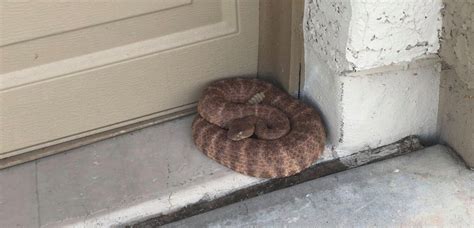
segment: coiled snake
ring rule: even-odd
[[[269,83],[257,79],[233,78],[214,82],[206,88],[198,104],[198,113],[192,125],[192,131],[193,139],[197,147],[206,155],[217,162],[235,171],[251,176],[266,178],[284,177],[295,174],[305,169],[315,162],[324,149],[325,137],[325,131],[319,115],[314,109],[293,97]]]

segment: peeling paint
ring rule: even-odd
[[[320,110],[328,130],[328,142],[339,156],[366,148],[373,148],[393,142],[409,134],[419,134],[425,142],[433,142],[438,133],[436,128],[437,116],[438,90],[440,71],[437,61],[432,61],[428,64],[416,65],[420,59],[432,59],[437,56],[439,45],[439,32],[441,28],[441,0],[385,0],[379,1],[361,0],[341,1],[307,0],[304,17],[305,57],[305,80],[303,98],[312,103]]]
[[[414,0],[410,1],[402,0],[385,0],[381,1],[357,0],[351,0],[352,15],[348,33],[350,38],[347,43],[347,47],[354,52],[359,52],[356,59],[350,51],[346,53],[347,60],[355,65],[357,70],[369,69],[375,67],[413,60],[425,56],[437,53],[439,48],[438,29],[441,28],[441,15],[440,11],[442,7],[441,0]]]
[[[305,42],[320,55],[335,72],[340,72],[346,70],[360,70],[414,60],[428,55],[437,54],[439,47],[439,33],[441,26],[441,11],[442,7],[441,0],[423,0],[401,1],[397,0],[371,1],[366,0],[336,1],[308,0],[305,15]]]
[[[421,47],[428,46],[428,41],[424,41],[422,42],[418,42],[414,45],[410,45],[410,44],[404,49],[406,50],[410,50],[417,47]]]

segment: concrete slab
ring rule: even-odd
[[[444,146],[435,146],[408,155],[376,163],[328,176],[258,197],[167,225],[166,227],[220,227],[225,226],[238,227],[313,227],[317,226],[332,227],[339,227],[352,226],[358,227],[377,226],[403,226],[408,227],[419,226],[474,227],[474,172],[468,170],[462,162],[455,157]]]
[[[76,227],[107,227],[119,225],[130,224],[180,212],[184,208],[204,202],[211,202],[224,196],[235,197],[231,194],[252,188],[257,192],[265,192],[258,187],[268,183],[277,188],[281,188],[357,166],[395,154],[408,153],[421,147],[416,137],[379,149],[370,150],[352,157],[336,158],[330,149],[326,149],[318,163],[300,177],[295,176],[290,179],[280,179],[278,184],[261,179],[241,175],[216,163],[197,150],[192,142],[190,128],[194,115],[146,128],[25,164],[0,170],[0,220],[0,227],[26,226],[57,227],[67,226]]]
[[[260,179],[248,177],[235,173],[207,158],[195,148],[191,139],[190,127],[193,117],[191,116],[151,127],[46,158],[38,161],[38,188],[42,226],[75,225],[80,227],[103,226],[118,224],[173,210],[206,197],[210,198],[234,189],[261,181]]]
[[[36,187],[36,164],[32,162],[8,169],[0,171],[0,227],[38,227],[39,225],[38,207]]]
[[[202,200],[211,200],[242,188],[260,183],[265,180],[245,176],[234,172],[209,159],[196,149],[192,141],[190,128],[194,115],[157,125],[49,157],[37,161],[38,177],[38,184],[39,212],[41,219],[41,227],[51,227],[69,225],[78,227],[109,226],[128,223],[164,213],[168,213]],[[320,161],[333,159],[332,154],[328,150]]]

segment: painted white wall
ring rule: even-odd
[[[333,144],[339,140],[341,134],[342,112],[340,102],[341,84],[339,76],[344,71],[350,69],[345,54],[348,32],[351,16],[350,2],[343,0],[326,1],[316,0],[307,0],[305,3],[304,22],[305,70],[305,80],[303,90],[303,99],[308,101],[316,106],[323,113],[322,117],[325,124],[329,142]]]
[[[440,72],[440,68],[435,55],[439,48],[439,34],[441,27],[441,0],[385,0],[381,1],[365,0],[342,1],[306,0],[304,20],[305,54],[305,80],[303,94],[304,99],[314,104],[322,113],[328,132],[328,142],[340,156],[345,155],[365,149],[378,147],[398,140],[411,134],[418,135],[427,142],[437,137],[437,110]]]
[[[407,62],[437,53],[439,48],[439,37],[441,30],[441,13],[442,5],[441,0],[384,0],[380,1],[368,0],[335,0],[331,1],[317,0],[306,0],[304,20],[305,44],[309,50],[315,51],[329,67],[337,72],[348,70],[358,70],[369,69],[396,63]]]
[[[337,149],[338,153],[346,154],[363,149],[376,148],[396,141],[409,135],[418,135],[423,141],[430,141],[436,137],[437,108],[439,85],[439,65],[424,67],[415,66],[413,69],[389,71],[371,74],[371,73],[355,76],[340,76],[343,94],[341,98],[342,114],[342,132]]]
[[[337,88],[341,86],[340,78],[335,76],[333,71],[323,62],[321,57],[316,54],[313,50],[307,50],[305,54],[306,64],[308,64],[308,59],[311,59],[311,66],[306,66],[306,76],[302,96],[303,94],[303,99],[314,105],[323,115],[321,116],[326,127],[326,131],[329,141],[333,142],[338,140],[341,133],[340,123],[342,122],[340,99],[340,89]]]
[[[384,0],[380,1],[370,0],[351,0],[352,16],[350,22],[346,53],[346,57],[356,70],[369,69],[376,67],[388,65],[395,63],[407,62],[433,54],[437,53],[439,48],[439,35],[441,28],[441,13],[442,5],[441,0]]]

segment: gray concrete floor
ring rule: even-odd
[[[88,227],[106,227],[139,219],[143,216],[148,216],[163,213],[197,201],[206,195],[211,198],[221,192],[225,193],[225,188],[238,188],[249,184],[260,183],[259,179],[246,177],[235,173],[209,159],[196,149],[192,142],[190,128],[193,116],[189,116],[95,143],[63,153],[48,157],[39,160],[0,170],[0,228],[15,227],[60,227],[65,226]],[[207,188],[197,188],[202,184]],[[187,199],[181,195],[188,195]]]
[[[225,207],[167,225],[167,227],[219,227],[223,226],[242,227],[339,227],[396,226],[409,227],[432,226],[455,227],[474,227],[474,172],[469,170],[443,146],[435,146],[411,154],[361,167],[332,175]]]
[[[211,200],[239,189],[260,183],[266,180],[246,176],[235,172],[213,161],[196,149],[192,140],[190,128],[194,116],[188,116],[112,138],[35,161],[0,170],[0,228],[15,227],[61,227],[65,226],[84,227],[108,227],[132,222],[176,210],[204,199]],[[328,149],[319,161],[325,161],[334,159]]]

